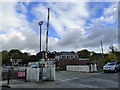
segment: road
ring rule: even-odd
[[[101,72],[97,73],[84,73],[76,72],[72,72],[60,71],[62,72],[57,72],[56,74],[57,80],[62,82],[63,83],[64,83],[71,85],[67,88],[73,87],[71,88],[82,88],[80,87],[85,88],[118,88],[118,73],[105,73]]]
[[[15,80],[17,81],[11,80],[10,85],[13,88],[118,88],[118,73],[105,73],[101,72],[95,73],[88,73],[76,72],[60,71],[56,71],[56,80],[54,81],[45,81],[42,83],[31,82],[27,82],[20,80]]]

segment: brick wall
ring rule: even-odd
[[[59,59],[59,62],[57,64],[58,67],[65,67],[67,65],[85,65],[89,64],[89,60],[85,60],[73,59]]]

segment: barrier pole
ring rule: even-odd
[[[10,68],[8,71],[8,79],[7,84],[9,84],[10,78]]]
[[[27,69],[25,69],[25,82],[28,80],[26,79],[27,77]]]
[[[43,80],[43,70],[42,63],[39,67],[39,80],[42,84]]]
[[[43,64],[41,67],[41,84],[43,81]]]

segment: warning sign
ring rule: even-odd
[[[18,73],[18,77],[25,77],[25,71],[21,71],[19,72]]]

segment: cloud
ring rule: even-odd
[[[24,26],[25,26],[26,22],[27,24],[26,20],[26,16],[24,14],[18,13],[17,14],[15,7],[16,9],[17,2],[3,2],[2,5],[2,11],[1,9],[0,13],[2,13],[2,17],[0,17],[1,20],[2,18],[2,22],[0,23],[1,27],[0,30],[4,30],[5,32],[9,31],[9,28],[14,27],[14,28],[18,28]]]
[[[91,23],[92,22],[90,27],[86,28],[88,29],[87,32],[89,32],[87,37],[84,41],[86,42],[83,42],[84,47],[88,47],[93,48],[98,47],[100,45],[100,41],[103,41],[104,46],[107,47],[108,47],[113,44],[117,45],[118,41],[118,25],[117,27],[118,22],[117,18],[118,16],[116,15],[118,15],[117,11],[118,13],[118,8],[117,3],[113,3],[113,4],[108,7],[109,8],[104,8],[103,13],[103,15],[98,18],[91,19]],[[108,50],[109,49],[105,50],[108,51]]]
[[[91,24],[90,26],[86,28],[84,24],[83,23],[82,28],[78,27],[80,28],[70,28],[72,29],[66,28],[69,30],[64,29],[63,31],[64,31],[62,35],[62,39],[58,40],[57,45],[60,48],[64,50],[64,49],[67,50],[80,50],[78,49],[83,48],[92,49],[98,52],[100,51],[100,41],[103,41],[104,47],[108,47],[107,48],[107,49],[105,48],[105,52],[109,51],[108,50],[109,45],[113,44],[117,45],[118,41],[118,36],[117,19],[117,3],[113,3],[110,7],[103,9],[103,15],[102,15],[98,18],[92,18],[94,19],[88,18],[91,19]],[[78,20],[81,20],[79,17]],[[64,20],[67,21],[69,22],[69,20]],[[109,11],[109,12],[106,11],[110,10]],[[75,22],[74,24],[76,25]],[[93,49],[96,48],[98,49]],[[86,19],[88,19],[87,17]]]
[[[109,8],[105,8],[104,11],[104,17],[105,15],[104,21],[110,24],[111,24],[117,21],[118,19],[118,7],[117,3],[112,4]]]
[[[105,23],[108,24],[113,24],[117,21],[118,17],[118,7],[117,3],[113,3],[115,4],[110,5],[110,7],[106,8],[103,9],[102,15],[98,18],[96,20],[96,18],[91,21],[94,23],[98,22],[97,23],[99,22],[105,24]]]
[[[32,12],[38,17],[41,19],[42,17],[42,20],[47,21],[47,8],[50,7],[50,25],[55,29],[57,33],[61,36],[65,33],[64,31],[64,29],[65,31],[64,27],[68,29],[65,30],[71,29],[71,28],[74,29],[78,28],[84,24],[84,22],[83,18],[85,18],[89,17],[89,13],[88,12],[85,8],[85,3],[64,3],[60,2],[62,3],[49,3],[45,6],[41,4],[40,4],[34,8]]]
[[[53,46],[53,50],[68,49],[75,49],[75,47],[80,47],[75,44],[79,43],[79,39],[83,38],[82,34],[84,31],[83,32],[82,27],[85,23],[85,18],[86,20],[89,16],[89,13],[86,8],[86,4],[85,2],[83,3],[49,3],[45,6],[41,4],[40,4],[34,8],[33,9],[32,11],[36,16],[41,18],[42,16],[42,20],[48,21],[44,19],[47,18],[47,8],[50,7],[50,24],[54,29],[57,33],[60,38],[61,36],[61,39],[55,38],[51,38],[50,36],[49,40],[50,44],[49,42],[49,47],[52,48]]]
[[[1,33],[0,36],[0,41],[2,41],[1,43],[3,51],[4,50],[9,50],[15,48],[22,50],[22,49],[26,49],[33,50],[33,49],[37,50],[36,47],[40,47],[37,45],[39,45],[38,40],[39,42],[39,35],[30,28],[29,27],[29,23],[26,18],[26,15],[23,13],[18,13],[16,9],[17,9],[16,7],[18,4],[17,2],[5,2],[3,3],[2,4],[2,11],[0,11],[0,14],[1,12],[3,16],[1,17],[0,18],[2,18],[2,22],[0,23],[1,27],[0,30],[5,33]],[[21,7],[21,11],[23,12],[27,12],[27,8],[25,11],[25,7],[22,5],[24,4],[19,4],[19,6]],[[24,8],[22,8],[23,6]]]
[[[27,13],[27,10],[25,6],[26,5],[26,6],[30,4],[28,3],[25,4],[25,5],[21,2],[19,2],[18,4],[17,2],[16,9],[16,10],[24,14]]]
[[[116,44],[117,40],[118,29],[117,28],[117,11],[118,9],[116,3],[111,4],[109,7],[105,8],[103,6],[103,14],[98,17],[91,17],[90,11],[87,8],[87,3],[85,2],[80,2],[74,3],[70,2],[52,3],[54,2],[44,3],[38,3],[32,7],[29,11],[34,17],[35,18],[31,17],[31,22],[28,21],[28,8],[31,3],[24,4],[22,3],[12,2],[8,3],[8,2],[2,4],[2,12],[0,9],[0,16],[3,15],[0,19],[2,19],[2,21],[0,24],[0,30],[4,32],[5,33],[0,34],[0,40],[2,40],[2,49],[5,50],[9,50],[13,48],[17,48],[23,51],[23,52],[27,51],[32,53],[33,54],[37,53],[39,50],[39,32],[38,21],[44,20],[44,23],[42,27],[42,50],[45,49],[46,29],[47,13],[47,9],[49,6],[50,10],[50,18],[49,42],[49,46],[48,46],[50,51],[72,50],[72,51],[76,50],[80,50],[82,48],[86,48],[90,50],[100,51],[100,41],[102,40],[104,45],[107,45],[103,47],[108,47],[108,45],[115,44]],[[54,30],[57,34],[56,33],[57,38],[51,35],[50,34],[54,33]],[[86,21],[89,19],[90,23]],[[19,10],[20,12],[17,11]]]

